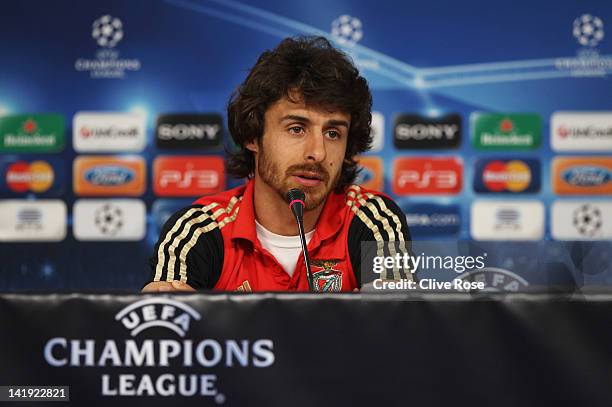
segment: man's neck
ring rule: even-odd
[[[299,234],[297,224],[294,216],[287,203],[268,185],[260,179],[255,178],[254,183],[254,201],[255,217],[260,224],[269,231],[279,235],[288,236],[294,236]],[[311,231],[315,228],[317,221],[325,203],[318,207],[304,212],[303,223],[304,221],[304,232],[307,233]]]

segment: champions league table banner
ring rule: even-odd
[[[232,145],[225,112],[228,99],[264,50],[273,48],[284,38],[297,35],[323,35],[351,57],[373,91],[372,150],[360,157],[359,184],[389,194],[405,213],[413,239],[486,242],[487,266],[512,276],[519,286],[566,283],[570,278],[578,286],[610,286],[612,282],[612,87],[609,76],[612,71],[611,2],[560,0],[554,4],[517,1],[493,5],[482,0],[409,2],[335,1],[322,0],[300,1],[147,0],[80,2],[4,1],[0,22],[0,291],[140,290],[149,277],[148,262],[165,221],[171,214],[203,196],[242,184],[224,173],[225,150]],[[543,250],[531,250],[542,242]]]
[[[0,294],[0,404],[22,405],[8,401],[54,401],[52,405],[95,406],[241,406],[250,405],[283,406],[394,406],[489,405],[514,407],[518,405],[559,406],[609,406],[612,402],[610,379],[612,363],[612,294],[558,296],[546,294],[471,297],[467,294],[423,294],[372,296],[366,294],[328,295],[253,294],[249,295],[57,295]]]

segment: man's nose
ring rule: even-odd
[[[322,131],[317,131],[310,134],[306,141],[304,153],[304,157],[306,161],[310,161],[319,162],[323,161],[326,157],[326,151],[324,135]]]

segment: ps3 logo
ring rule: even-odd
[[[156,158],[153,167],[154,177],[154,183],[153,188],[156,195],[161,196],[197,196],[219,192],[224,188],[225,184],[223,158],[216,156],[165,156]]]
[[[183,172],[176,170],[166,170],[161,172],[159,182],[160,186],[164,188],[173,185],[181,189],[187,189],[194,186],[198,188],[216,188],[219,184],[219,175],[216,171],[208,170],[195,170],[191,169]]]
[[[394,164],[394,173],[393,192],[398,195],[417,194],[456,194],[460,192],[462,187],[462,163],[460,159],[452,157],[425,157],[421,158],[401,158],[396,160]]]
[[[432,187],[439,189],[452,189],[456,187],[459,181],[456,173],[452,171],[438,171],[430,169],[426,169],[424,172],[416,171],[401,171],[398,180],[398,186],[401,188],[411,185],[418,189],[428,189]]]

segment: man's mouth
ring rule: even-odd
[[[310,187],[318,186],[323,183],[324,177],[317,172],[305,171],[300,171],[293,174],[293,176],[296,180],[296,181],[302,185]]]

